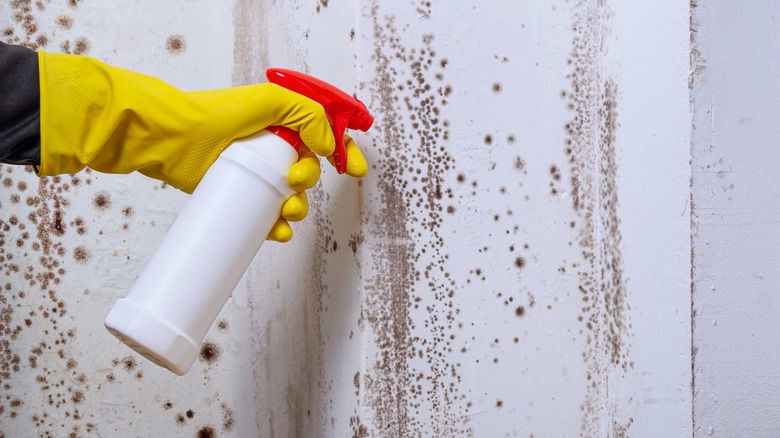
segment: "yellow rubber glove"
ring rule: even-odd
[[[283,242],[289,241],[292,237],[292,230],[289,223],[302,220],[308,215],[309,205],[305,191],[316,184],[320,176],[320,162],[316,155],[305,147],[300,147],[299,152],[299,161],[289,170],[288,180],[292,189],[300,192],[287,200],[282,208],[281,217],[269,234],[268,239]],[[367,163],[361,151],[349,136],[345,135],[344,140],[347,152],[347,161],[346,174],[358,178],[365,176],[368,170]],[[332,155],[327,158],[332,163]]]
[[[89,57],[38,52],[41,96],[41,162],[38,171],[41,176],[75,173],[86,167],[105,173],[130,173],[134,171],[165,182],[187,193],[191,193],[207,170],[220,154],[232,141],[252,134],[271,125],[282,125],[298,131],[307,149],[290,172],[290,183],[295,190],[306,190],[317,182],[320,172],[319,163],[314,154],[327,157],[332,154],[335,143],[322,106],[312,100],[273,84],[263,84],[210,91],[184,92],[156,78],[110,66]],[[283,242],[291,237],[288,224],[282,219],[268,237]],[[304,197],[293,196],[290,209],[296,211],[290,220],[303,217],[300,203],[308,204]],[[367,169],[362,153],[356,152],[356,158]]]

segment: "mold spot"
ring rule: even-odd
[[[86,54],[89,50],[91,46],[90,42],[85,38],[80,38],[75,41],[74,46],[73,53],[80,55]]]
[[[73,25],[73,20],[70,16],[62,15],[57,18],[56,23],[59,27],[66,30],[70,29]]]
[[[186,50],[187,46],[184,36],[176,34],[178,35],[171,35],[167,38],[166,43],[166,48],[169,53],[176,55],[183,53]]]
[[[216,437],[216,433],[213,427],[209,426],[205,426],[198,430],[197,434],[197,438],[214,438]]]
[[[121,360],[124,369],[129,372],[135,369],[137,365],[137,363],[136,359],[132,356],[128,356]]]
[[[499,400],[496,401],[496,407],[499,408],[503,407],[503,401],[499,399]]]
[[[77,262],[81,264],[86,264],[86,263],[89,259],[90,255],[89,251],[84,247],[83,246],[79,246],[74,249],[73,254],[74,257]]]
[[[188,409],[185,414],[188,419],[190,419],[194,418],[195,414],[193,410],[192,409]]]
[[[502,90],[502,84],[498,82],[497,82],[492,85],[492,89],[494,93],[500,93]]]
[[[134,210],[132,206],[127,206],[122,209],[122,213],[125,218],[129,218],[133,216],[134,214]]]
[[[212,364],[216,362],[219,358],[221,353],[221,349],[216,343],[212,342],[204,342],[201,348],[200,353],[200,359],[208,364]]]
[[[217,322],[216,326],[219,332],[223,333],[227,333],[229,330],[229,322],[223,319],[221,319]]]
[[[526,262],[524,258],[522,257],[518,257],[515,259],[515,263],[514,263],[517,268],[522,268],[525,266]]]
[[[493,143],[493,139],[492,135],[489,135],[489,134],[484,137],[484,142],[486,145],[490,145]]]
[[[316,11],[319,13],[321,10],[322,9],[327,8],[328,4],[329,4],[329,0],[319,0],[319,1],[316,7]]]
[[[525,172],[526,162],[519,156],[518,155],[515,159],[514,164],[514,169],[520,172]]]
[[[516,316],[521,317],[523,317],[525,314],[525,307],[521,306],[517,306],[519,307],[516,307],[515,312]]]
[[[111,206],[111,200],[110,196],[107,192],[103,191],[96,194],[93,200],[93,204],[96,209],[103,211],[108,210]]]
[[[45,47],[48,43],[48,39],[47,37],[43,35],[39,35],[36,39],[35,44],[39,47]]]
[[[84,393],[80,391],[76,391],[71,398],[71,400],[74,404],[78,404],[83,403],[85,398]]]
[[[221,406],[223,416],[222,421],[222,427],[225,432],[229,432],[233,430],[236,422],[235,415],[233,411],[226,403],[222,403]]]

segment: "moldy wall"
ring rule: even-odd
[[[89,172],[39,180],[29,170],[2,165],[0,266],[5,276],[0,304],[0,436],[198,436],[209,437],[388,436],[691,436],[700,401],[692,410],[691,217],[702,202],[691,203],[690,5],[671,1],[629,5],[616,1],[484,2],[269,0],[130,2],[109,5],[91,0],[14,0],[0,5],[3,40],[44,50],[77,53],[156,76],[189,91],[261,82],[267,66],[286,67],[314,74],[361,98],[377,118],[372,131],[354,134],[372,168],[361,182],[342,177],[326,166],[321,183],[309,192],[312,210],[291,243],[265,245],[207,336],[199,361],[186,377],[177,377],[141,359],[109,335],[101,324],[110,306],[127,291],[188,197],[141,175],[113,176]],[[697,372],[716,359],[696,355]],[[708,342],[709,333],[694,330],[696,342]],[[693,240],[695,257],[699,254],[702,227]]]

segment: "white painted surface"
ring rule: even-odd
[[[727,414],[722,399],[747,392],[722,380],[734,368],[720,368],[773,339],[748,331],[746,322],[756,316],[771,333],[770,291],[736,317],[723,313],[733,302],[726,294],[701,296],[704,281],[731,291],[748,282],[772,285],[769,258],[755,280],[749,268],[723,279],[725,257],[709,248],[746,220],[745,245],[776,218],[770,183],[735,170],[751,164],[768,171],[772,160],[739,156],[739,133],[769,116],[746,104],[734,108],[722,130],[701,130],[707,99],[741,92],[711,67],[738,54],[758,64],[761,54],[734,45],[707,60],[708,70],[694,79],[694,134],[689,105],[689,4],[667,1],[647,5],[588,1],[519,4],[511,1],[414,3],[240,0],[231,3],[198,1],[104,3],[52,1],[41,11],[32,5],[32,19],[49,41],[45,49],[57,51],[64,40],[89,39],[89,56],[154,75],[189,90],[258,82],[267,66],[295,68],[322,77],[364,100],[378,119],[373,131],[355,136],[374,167],[360,184],[326,169],[321,183],[309,193],[314,208],[291,244],[266,244],[221,315],[222,326],[206,336],[221,352],[214,362],[201,361],[182,379],[134,357],[102,328],[103,317],[115,299],[125,294],[187,197],[140,176],[111,176],[87,173],[43,183],[19,168],[1,168],[12,184],[0,196],[0,218],[4,223],[4,308],[11,321],[0,334],[3,365],[0,432],[19,436],[192,436],[212,428],[216,436],[478,436],[692,436],[690,135],[694,143],[694,252],[696,256],[696,430],[740,435]],[[767,201],[757,220],[716,213],[736,202],[737,179],[770,188],[747,197],[737,212],[744,216],[756,201]],[[776,381],[762,356],[742,376],[754,388],[771,388]],[[0,13],[24,42],[25,33],[10,3],[0,6]],[[701,166],[719,162],[725,179],[736,178],[731,193],[718,192],[723,180]],[[43,318],[52,291],[68,312]],[[180,34],[187,48],[176,55],[165,49],[166,38]],[[67,228],[61,236],[51,231],[59,208]],[[753,436],[772,430],[772,422],[759,416]],[[52,242],[49,269],[40,260],[47,236]],[[725,151],[707,135],[733,135]],[[700,48],[721,47],[719,38],[698,40]],[[93,205],[101,193],[111,198],[109,209]],[[737,24],[773,16],[754,11]],[[709,201],[716,210],[711,223],[702,220]],[[41,234],[27,214],[40,210]],[[772,96],[771,70],[763,66],[765,84]],[[74,21],[69,30],[56,23],[63,14]],[[79,247],[90,254],[85,264],[76,261]],[[51,271],[50,285],[42,290],[40,281]],[[705,329],[701,318],[719,323]],[[738,355],[723,351],[745,345]]]
[[[779,402],[780,380],[777,341],[780,330],[778,285],[780,281],[780,251],[777,244],[780,231],[780,192],[777,187],[777,170],[780,163],[777,140],[780,129],[780,113],[776,104],[780,96],[780,49],[777,44],[780,7],[776,2],[764,1],[745,7],[731,3],[713,4],[702,2],[694,11],[695,38],[693,44],[698,53],[694,60],[698,70],[692,75],[694,120],[693,153],[694,248],[695,372],[695,436],[776,436],[780,433]]]

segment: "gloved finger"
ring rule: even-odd
[[[345,146],[347,154],[347,162],[346,173],[351,176],[358,178],[361,178],[367,174],[368,170],[368,165],[363,153],[351,137],[345,134],[344,137]],[[332,155],[327,157],[329,162],[335,167],[334,161]]]
[[[319,180],[321,172],[320,162],[317,156],[305,146],[301,146],[298,151],[299,155],[299,159],[290,169],[288,173],[288,181],[292,189],[298,192],[302,192],[314,186]]]
[[[308,214],[309,210],[309,204],[305,190],[292,196],[283,204],[282,208],[281,217],[286,220],[292,222],[302,221]]]
[[[323,106],[313,100],[279,86],[279,90],[275,90],[280,93],[281,98],[274,101],[287,106],[282,114],[278,123],[298,131],[302,141],[314,153],[321,156],[328,156],[332,154],[335,148],[335,140]]]
[[[291,240],[293,235],[292,230],[288,222],[284,219],[280,217],[274,225],[267,236],[267,240],[270,240],[280,242],[287,242]]]

